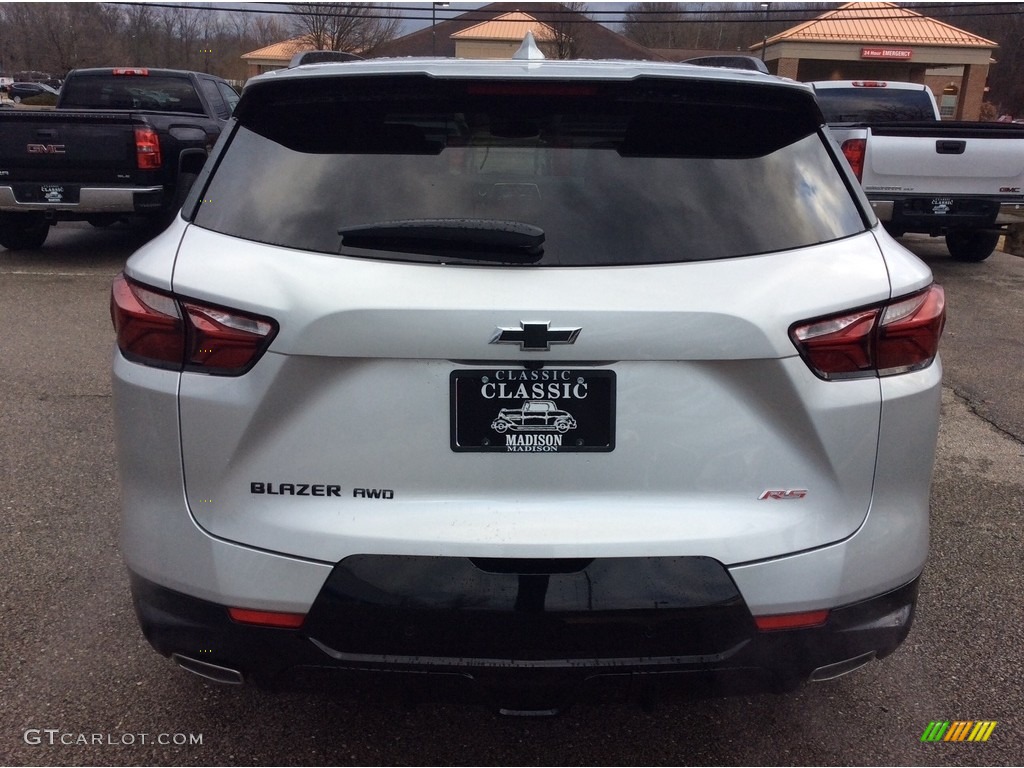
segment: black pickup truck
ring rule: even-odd
[[[0,245],[12,250],[42,247],[51,225],[59,221],[86,220],[98,226],[132,218],[156,229],[166,225],[174,217],[239,97],[226,81],[204,73],[146,68],[75,69],[68,76],[54,110],[10,108],[0,110]]]

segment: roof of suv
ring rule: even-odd
[[[701,66],[666,62],[619,60],[532,60],[510,59],[483,60],[409,57],[305,65],[288,69],[275,70],[252,78],[246,87],[272,81],[331,76],[417,74],[448,78],[472,78],[517,79],[525,77],[543,79],[582,79],[627,80],[643,77],[687,78],[738,83],[756,83],[809,91],[805,84],[751,70]]]

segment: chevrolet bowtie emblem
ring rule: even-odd
[[[573,344],[580,333],[582,329],[578,327],[572,328],[551,328],[549,322],[535,323],[520,322],[520,328],[504,328],[500,327],[496,329],[489,343],[495,344],[502,343],[519,343],[521,350],[532,351],[548,351],[551,344]]]

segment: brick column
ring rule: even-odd
[[[988,76],[989,64],[974,64],[965,66],[964,76],[962,81],[960,97],[957,106],[956,119],[963,120],[978,120],[981,113],[981,108],[984,98],[984,91]]]
[[[787,58],[781,58],[777,60],[777,69],[775,73],[779,76],[797,80],[799,65],[799,59]]]

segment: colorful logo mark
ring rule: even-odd
[[[921,742],[960,742],[964,741],[981,742],[987,741],[997,725],[997,721],[933,721],[928,724],[921,737]]]

